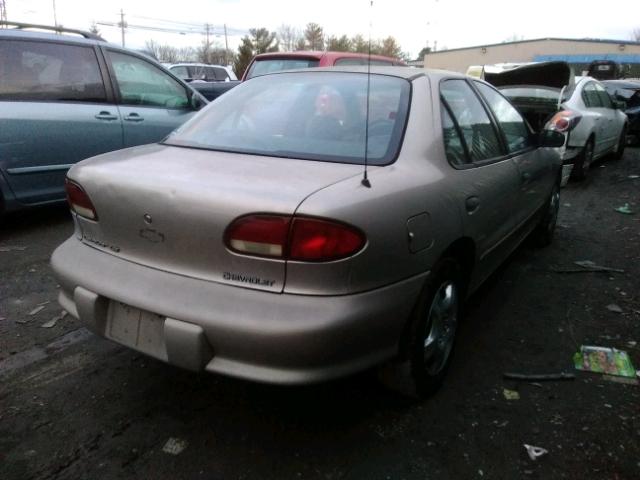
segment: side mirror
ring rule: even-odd
[[[549,148],[559,148],[564,146],[566,138],[564,133],[559,132],[554,130],[544,130],[540,133],[539,140],[539,146]]]
[[[190,96],[190,106],[192,110],[196,111],[200,110],[203,106],[205,106],[207,102],[203,99],[201,95],[195,91],[191,91]]]

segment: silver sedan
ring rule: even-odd
[[[386,362],[401,367],[415,393],[426,396],[439,386],[449,364],[463,302],[530,233],[541,245],[551,242],[559,203],[560,160],[555,148],[565,139],[553,130],[534,135],[520,114],[489,84],[453,73],[377,66],[368,74],[364,69],[320,69],[274,74],[249,80],[214,102],[159,144],[132,148],[84,160],[69,171],[66,187],[76,232],[53,253],[52,264],[61,286],[60,305],[87,324],[98,334],[174,365],[260,381],[285,384],[308,383],[343,376]]]

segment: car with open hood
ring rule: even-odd
[[[625,138],[628,125],[627,117],[621,110],[619,105],[611,99],[601,82],[591,77],[575,77],[571,67],[566,62],[554,61],[517,65],[498,71],[493,71],[489,68],[485,69],[483,77],[486,81],[497,87],[523,114],[537,132],[545,128],[551,128],[564,134],[566,139],[561,151],[564,164],[563,173],[563,184],[572,174],[575,178],[584,179],[588,174],[589,168],[594,161],[610,154],[618,159],[622,156],[626,143]]]
[[[69,170],[66,186],[76,232],[52,253],[52,266],[61,287],[59,303],[98,334],[173,365],[265,382],[288,384],[310,383],[343,376],[386,362],[396,365],[418,395],[432,393],[443,380],[453,349],[463,302],[530,233],[541,245],[551,242],[559,205],[560,159],[556,149],[565,138],[551,129],[536,135],[515,108],[492,86],[456,73],[388,67],[346,67],[302,70],[259,76],[243,83],[209,105],[160,144],[131,148],[85,160]]]
[[[627,129],[628,140],[636,144],[640,144],[640,80],[630,80],[607,80],[602,82],[612,99],[619,102],[623,105],[624,111],[628,118],[628,131]]]

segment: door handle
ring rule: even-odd
[[[102,111],[94,117],[99,120],[117,120],[119,116],[115,115],[114,115],[107,111]]]
[[[471,196],[466,199],[465,204],[466,209],[469,214],[470,212],[470,214],[474,212],[479,208],[480,204],[480,199],[476,196]]]
[[[145,119],[142,117],[137,113],[133,112],[134,113],[131,113],[125,117],[124,116],[124,120],[132,122],[141,122]]]

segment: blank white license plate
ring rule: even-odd
[[[112,301],[109,308],[108,322],[106,336],[122,344],[141,351],[157,358],[166,359],[166,352],[164,338],[164,323],[165,317],[124,304],[120,302]]]

